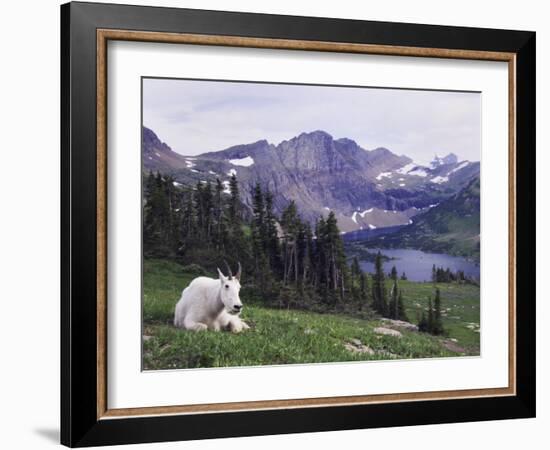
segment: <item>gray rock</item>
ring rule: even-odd
[[[398,337],[402,337],[402,333],[396,330],[390,328],[382,327],[377,327],[373,330],[376,334],[385,335]]]

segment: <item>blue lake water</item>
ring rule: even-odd
[[[474,278],[479,279],[480,275],[480,270],[479,263],[460,257],[437,253],[429,253],[418,250],[406,249],[380,249],[382,254],[394,259],[384,262],[384,270],[387,274],[395,264],[399,277],[404,271],[410,281],[430,281],[432,274],[432,266],[447,268],[454,272],[458,270],[464,271],[465,275]],[[360,265],[363,270],[372,273],[374,272],[374,263],[365,261],[360,261]],[[377,252],[379,249],[369,249],[370,252]]]

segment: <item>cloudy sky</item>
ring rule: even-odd
[[[176,152],[186,155],[194,155],[209,151],[221,150],[233,145],[249,143],[264,139],[275,144],[304,132],[324,130],[336,138],[348,137],[366,149],[385,147],[398,154],[405,154],[419,163],[427,163],[436,154],[443,156],[451,152],[456,153],[461,160],[479,161],[480,157],[481,122],[481,96],[477,93],[315,86],[184,80],[145,78],[143,82],[143,125],[150,128]]]

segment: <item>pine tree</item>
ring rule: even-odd
[[[190,190],[186,193],[183,206],[183,210],[180,235],[182,243],[182,247],[189,247],[193,244],[195,239],[196,223],[196,218],[194,202],[194,195],[192,190]]]
[[[345,285],[345,279],[347,267],[343,245],[335,214],[331,211],[328,216],[326,223],[326,252],[328,256],[328,261],[330,272],[331,284],[334,291],[340,293],[340,299],[344,301]]]
[[[408,280],[408,279],[405,272],[403,272],[401,276],[401,280],[405,281]]]
[[[238,182],[235,173],[233,173],[230,179],[229,184],[230,197],[229,204],[229,220],[232,227],[240,227],[241,222],[240,211],[240,198]]]
[[[365,273],[361,273],[360,278],[360,287],[361,307],[362,310],[363,306],[364,305],[369,305],[370,300],[369,298],[368,279],[368,275]]]
[[[265,208],[265,241],[264,246],[267,252],[271,271],[279,275],[281,271],[280,254],[280,249],[277,226],[277,221],[273,209],[273,195],[267,189],[264,194]]]
[[[421,315],[421,317],[418,322],[418,328],[420,332],[429,332],[428,320],[427,320],[425,312],[423,311]]]
[[[395,266],[393,266],[391,270],[390,277],[391,279],[395,281],[398,277],[397,270]]]
[[[403,301],[403,293],[401,289],[399,291],[398,301],[397,312],[398,318],[399,320],[408,321],[408,318],[405,309]]]
[[[225,253],[225,246],[227,239],[227,221],[224,209],[223,194],[223,185],[218,177],[216,181],[214,196],[214,220],[215,224],[214,235],[214,241],[216,244],[216,248],[220,253]]]
[[[389,317],[393,319],[399,319],[398,308],[398,288],[397,281],[395,278],[393,284],[390,294],[390,298],[388,308],[389,313]]]
[[[287,207],[283,211],[281,217],[281,225],[283,232],[283,284],[285,285],[291,281],[298,282],[299,269],[298,267],[298,254],[297,243],[300,227],[300,223],[295,202],[291,201]]]
[[[379,250],[376,256],[375,261],[375,273],[373,277],[372,298],[373,296],[373,307],[377,312],[383,316],[387,316],[388,312],[386,293],[385,281],[385,277],[383,267],[382,256]]]
[[[262,291],[266,289],[270,278],[269,261],[266,249],[266,232],[264,196],[259,183],[256,183],[252,193],[253,212],[254,216],[251,224],[252,246],[254,261],[254,270],[255,278],[259,283]]]
[[[432,282],[435,283],[438,281],[437,272],[435,264],[433,264],[432,269]]]
[[[227,228],[227,237],[226,250],[227,254],[232,256],[234,260],[253,265],[253,259],[250,255],[250,241],[246,239],[243,229],[243,221],[241,215],[240,190],[237,178],[234,173],[229,180],[229,192],[230,196],[227,209],[228,213]]]
[[[429,297],[428,308],[427,329],[428,333],[432,333],[434,329],[434,313],[433,308],[432,301],[431,297]]]
[[[442,323],[441,310],[441,304],[440,291],[438,287],[436,289],[434,304],[433,323],[432,334],[436,335],[440,335],[444,332]]]
[[[353,300],[357,303],[361,303],[362,298],[360,286],[361,281],[362,271],[357,256],[354,256],[351,263],[350,272],[350,283]]]

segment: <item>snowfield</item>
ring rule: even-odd
[[[248,167],[254,164],[254,160],[252,157],[248,156],[243,158],[237,159],[230,159],[229,162],[234,165],[246,167]]]

